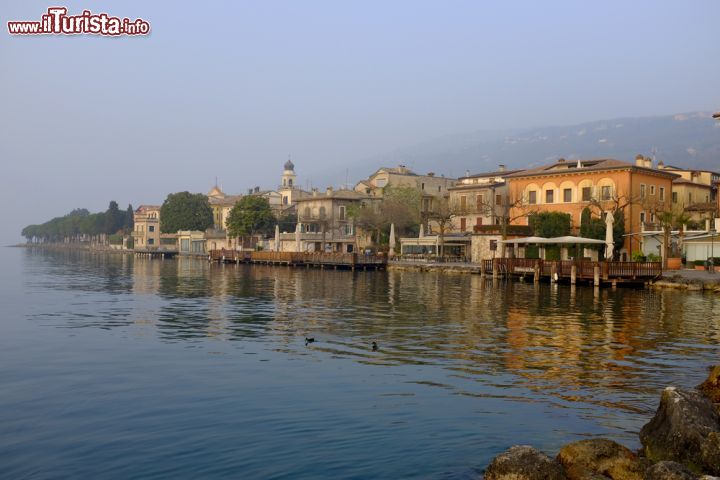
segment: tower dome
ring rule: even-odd
[[[293,162],[289,159],[285,162],[284,166],[284,170],[294,171],[294,166]]]

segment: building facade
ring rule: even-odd
[[[158,249],[160,246],[160,206],[150,205],[141,205],[134,211],[134,228],[132,235],[135,249],[139,250]]]
[[[465,176],[458,179],[454,186],[448,187],[449,201],[458,217],[452,224],[454,232],[473,232],[475,228],[485,225],[495,225],[499,224],[503,216],[506,216],[508,189],[505,179],[507,175],[520,172],[521,170],[508,170],[502,164],[498,171]]]
[[[639,250],[639,238],[633,238],[644,230],[644,224],[657,222],[657,212],[670,208],[673,182],[678,175],[653,167],[650,159],[638,155],[634,164],[613,159],[601,159],[568,161],[561,159],[552,164],[508,175],[508,195],[513,223],[519,225],[528,225],[529,214],[550,211],[570,214],[573,231],[578,234],[583,208],[594,207],[595,214],[599,211],[613,211],[619,207],[624,216],[626,239],[622,248],[615,246],[624,260],[630,257],[632,250]]]
[[[353,220],[349,214],[352,207],[369,207],[372,199],[367,195],[352,190],[335,190],[329,187],[324,194],[316,191],[309,196],[295,199],[298,218],[300,229],[301,251],[310,252],[327,252],[350,253],[363,246],[363,240],[358,238]],[[284,250],[295,251],[295,234],[290,234],[283,235]]]

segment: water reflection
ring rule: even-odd
[[[579,409],[588,417],[612,423],[614,428],[633,430],[614,417],[619,413],[646,415],[654,408],[656,391],[669,383],[696,384],[704,373],[701,366],[716,361],[720,348],[720,302],[715,296],[667,291],[590,288],[505,282],[477,277],[408,272],[345,272],[277,267],[218,265],[191,258],[161,261],[116,255],[93,255],[85,252],[27,253],[26,264],[39,275],[28,277],[26,288],[42,294],[53,291],[71,293],[73,300],[57,312],[38,311],[30,314],[31,319],[56,327],[147,328],[162,342],[262,342],[286,356],[320,355],[323,359],[349,358],[361,364],[381,366],[432,366],[446,372],[443,380],[419,378],[410,380],[458,395],[543,402],[554,407]],[[304,336],[313,336],[319,341],[305,347]],[[372,340],[381,345],[377,353],[369,349]]]

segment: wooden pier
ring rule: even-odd
[[[558,261],[518,258],[497,258],[483,261],[481,270],[481,274],[497,277],[502,276],[532,277],[535,282],[545,279],[549,279],[551,283],[567,280],[572,284],[579,282],[587,282],[600,287],[602,283],[615,285],[622,283],[646,283],[659,278],[662,274],[662,262],[616,262],[580,260]]]
[[[224,263],[246,263],[289,266],[298,267],[311,267],[356,270],[385,270],[387,265],[387,258],[383,256],[348,253],[290,252],[257,251],[245,252],[230,250],[210,250],[208,257],[209,261]]]

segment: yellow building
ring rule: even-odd
[[[664,165],[662,161],[658,163],[658,169],[680,175],[673,182],[672,202],[674,211],[678,213],[683,211],[689,214],[692,220],[699,225],[717,215],[720,199],[717,192],[720,181],[720,173],[708,170],[686,169],[669,165]]]
[[[562,212],[570,215],[572,227],[578,234],[583,208],[593,205],[605,211],[612,211],[619,206],[623,209],[626,234],[640,234],[647,224],[653,224],[657,221],[656,212],[670,205],[673,183],[677,175],[671,172],[654,168],[649,158],[638,156],[634,164],[613,159],[599,159],[568,161],[561,159],[554,163],[508,175],[508,196],[512,205],[511,214],[514,224],[528,225],[528,214],[543,212]],[[623,246],[615,246],[623,258],[628,258],[632,251],[638,249],[640,242],[639,237],[628,235]]]
[[[141,205],[134,211],[134,229],[132,235],[134,242],[134,248],[139,250],[156,249],[160,246],[160,207],[152,205]]]

